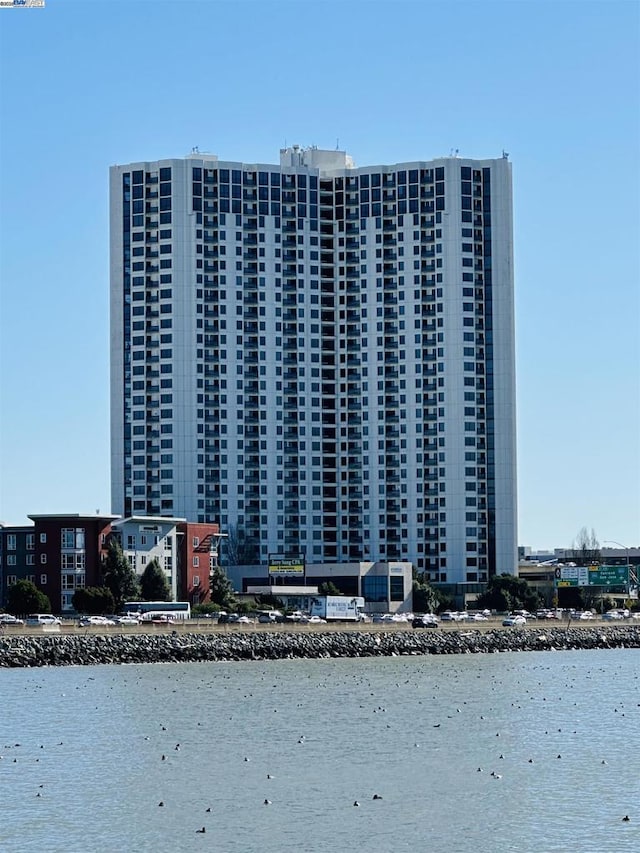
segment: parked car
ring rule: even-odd
[[[622,611],[618,610],[611,610],[604,614],[603,619],[608,621],[615,620],[620,620],[624,619],[624,615]]]
[[[140,625],[140,617],[130,614],[125,614],[114,618],[114,623],[121,625]]]
[[[285,618],[282,613],[278,610],[273,610],[271,611],[265,611],[261,612],[258,616],[258,622],[262,624],[279,623],[285,621]]]
[[[431,614],[426,614],[422,616],[415,616],[412,621],[412,628],[437,628],[439,623],[438,619],[435,615]]]
[[[11,614],[0,614],[0,626],[22,626],[25,624],[23,620],[17,618]]]
[[[310,616],[308,620],[308,624],[327,624],[327,620],[324,619],[316,615],[312,615],[314,616]]]
[[[101,627],[112,626],[116,624],[115,621],[104,616],[94,615],[85,616],[80,619],[78,624],[82,627],[101,626]]]
[[[299,610],[290,613],[286,615],[285,620],[292,622],[300,622],[304,617],[304,613]]]
[[[38,626],[44,626],[61,625],[61,619],[50,614],[29,614],[26,619],[26,625],[31,627]]]
[[[440,618],[441,622],[455,622],[464,621],[465,617],[465,614],[455,611],[451,611],[447,610],[440,614]]]
[[[511,615],[518,615],[523,617],[528,620],[537,619],[537,616],[524,609],[514,610]]]
[[[526,618],[522,616],[518,615],[509,616],[504,619],[502,623],[503,626],[508,627],[522,626],[526,625]]]
[[[140,621],[140,624],[152,624],[167,625],[176,623],[176,619],[173,615],[150,612],[143,615]]]

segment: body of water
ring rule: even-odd
[[[87,667],[0,671],[0,849],[80,853],[88,851],[260,851],[264,853],[339,851],[521,851],[640,851],[640,764],[636,749],[640,720],[639,653],[623,650],[397,658]]]

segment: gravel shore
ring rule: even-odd
[[[480,631],[472,629],[446,630],[412,630],[377,631],[358,628],[304,633],[289,631],[245,631],[198,633],[170,631],[154,634],[149,633],[22,634],[0,636],[0,667],[28,667],[107,664],[186,662],[330,658],[444,654],[477,654],[524,651],[622,648],[640,648],[640,626],[629,625],[588,627],[549,627],[545,625],[534,628]]]

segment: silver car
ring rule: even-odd
[[[0,626],[22,626],[25,624],[23,620],[17,618],[11,614],[0,614]]]

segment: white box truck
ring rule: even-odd
[[[352,621],[359,622],[364,620],[364,598],[356,596],[314,596],[311,599],[310,616],[316,616],[331,621]]]

